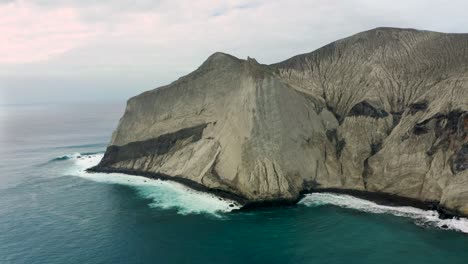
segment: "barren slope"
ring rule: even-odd
[[[252,59],[242,60],[223,53],[214,53],[196,71],[168,85],[131,98],[102,161],[94,170],[101,171],[117,171],[176,179],[195,186],[234,195],[244,202],[295,201],[303,191],[333,188],[389,194],[421,201],[441,203],[442,207],[458,214],[468,214],[468,34],[447,34],[407,29],[378,28],[337,41],[311,53],[296,56],[278,64],[262,65]]]

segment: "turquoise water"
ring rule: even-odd
[[[283,208],[273,208],[249,212],[231,211],[230,202],[213,196],[197,192],[175,183],[150,180],[139,177],[114,174],[86,174],[84,169],[99,161],[110,135],[123,111],[122,104],[88,104],[84,105],[32,105],[0,107],[0,263],[188,263],[468,263],[468,220],[438,220],[434,212],[405,207],[392,208],[347,196],[328,194],[314,194],[307,197],[296,206]],[[440,227],[446,224],[449,230]]]

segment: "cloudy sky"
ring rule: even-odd
[[[140,92],[168,83],[198,67],[214,51],[223,51],[241,58],[253,57],[262,63],[278,62],[299,53],[309,52],[337,39],[380,26],[406,27],[446,32],[468,32],[468,0],[396,0],[388,1],[366,0],[214,0],[102,0],[98,1],[90,0],[0,0],[0,104],[22,104],[44,102],[123,100]]]

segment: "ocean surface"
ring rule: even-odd
[[[407,207],[387,207],[349,196],[323,193],[307,195],[297,206],[264,209],[251,212],[236,212],[229,202],[210,195],[191,190],[179,184],[119,174],[88,174],[85,169],[99,162],[112,133],[124,109],[123,103],[16,105],[0,106],[0,263],[50,264],[99,263],[282,263],[464,263],[468,263],[468,219],[438,220],[436,212]]]

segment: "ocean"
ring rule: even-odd
[[[112,132],[124,110],[125,102],[117,103],[90,103],[5,105],[0,107],[0,263],[50,264],[99,263],[297,263],[468,263],[468,219],[439,220],[435,211],[426,211],[410,207],[390,207],[345,195],[325,193],[309,194],[295,206],[240,212],[227,200],[193,190],[177,183],[120,174],[86,173],[85,169],[97,163],[101,159]]]

